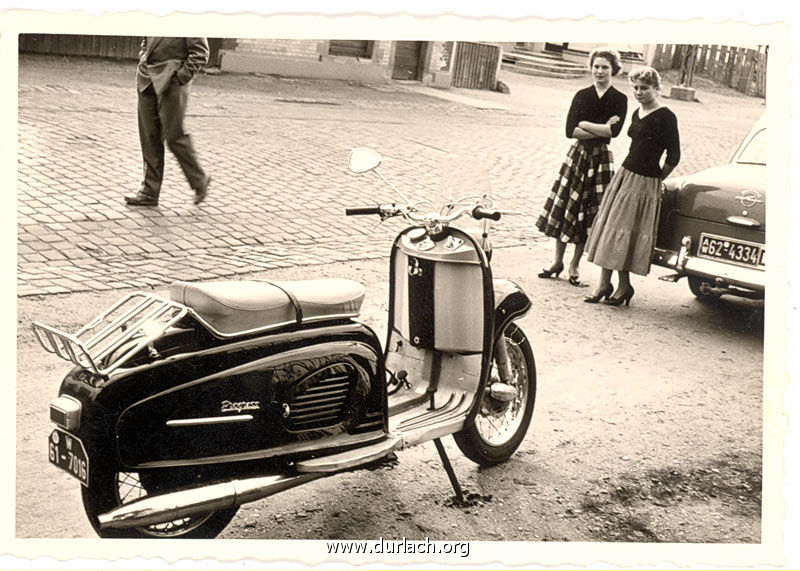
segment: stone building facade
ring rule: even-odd
[[[236,39],[236,45],[220,51],[220,67],[222,71],[245,73],[261,73],[292,77],[304,77],[347,80],[365,83],[382,83],[393,79],[419,81],[427,85],[446,87],[451,85],[451,62],[454,51],[454,42],[411,42],[380,40],[267,39]]]

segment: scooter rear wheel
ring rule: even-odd
[[[140,527],[120,529],[114,528],[100,528],[98,516],[119,506],[147,496],[148,493],[169,491],[164,478],[154,480],[152,476],[135,472],[121,472],[110,469],[101,469],[90,475],[90,487],[82,487],[82,496],[84,509],[94,529],[101,538],[215,538],[228,524],[237,513],[238,507],[178,519],[168,522]]]
[[[480,465],[491,465],[505,461],[515,452],[524,438],[531,420],[535,402],[536,390],[536,374],[534,357],[529,341],[521,329],[512,323],[505,330],[499,342],[504,342],[507,349],[512,376],[508,384],[516,389],[516,396],[510,400],[500,400],[493,397],[488,390],[483,397],[476,415],[462,430],[454,434],[455,442],[466,457]],[[493,355],[489,383],[499,381],[497,370],[496,355]]]

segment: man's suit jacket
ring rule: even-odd
[[[152,83],[157,94],[162,94],[169,86],[173,75],[181,85],[187,84],[207,64],[209,55],[209,47],[206,38],[185,38],[145,37],[142,43],[139,56],[140,58],[137,73],[137,88],[139,92],[143,91]]]

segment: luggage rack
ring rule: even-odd
[[[34,321],[33,329],[37,339],[45,350],[99,375],[107,375],[119,367],[146,345],[183,317],[189,310],[186,306],[143,292],[135,292],[126,296],[103,312],[73,335]],[[113,353],[118,351],[123,345],[127,345],[123,351],[109,359]]]

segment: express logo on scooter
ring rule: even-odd
[[[221,412],[241,412],[247,410],[260,410],[260,401],[254,401],[232,402],[227,400],[223,400],[221,404]]]

